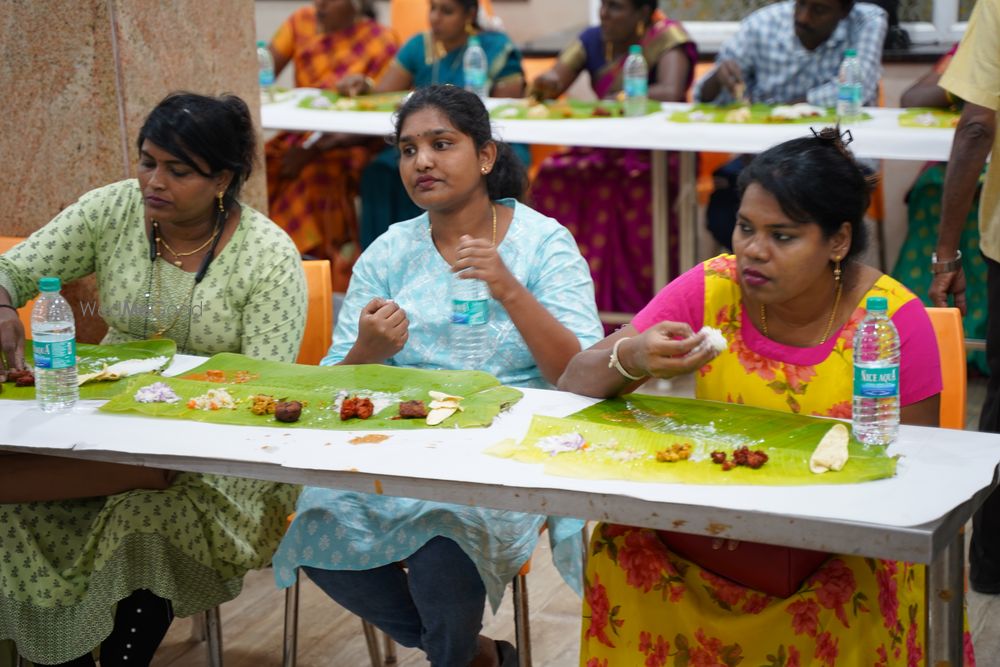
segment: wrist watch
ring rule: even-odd
[[[932,253],[931,272],[933,274],[949,273],[959,270],[962,266],[961,262],[962,254],[960,250],[956,252],[956,257],[953,259],[945,261],[939,261],[936,252]]]

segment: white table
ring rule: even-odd
[[[666,151],[680,151],[679,193],[678,197],[680,269],[690,268],[697,261],[696,236],[697,218],[695,152],[757,153],[783,141],[808,135],[810,126],[805,124],[758,124],[678,123],[667,120],[672,112],[691,108],[689,104],[665,103],[662,111],[640,118],[608,118],[549,120],[494,120],[496,135],[507,142],[642,149],[652,151],[654,292],[666,284],[669,273],[668,236],[667,163]],[[850,147],[859,158],[905,160],[947,160],[954,134],[951,129],[901,127],[897,121],[903,109],[865,108],[873,118],[850,125],[854,141]],[[263,128],[301,131],[346,132],[371,135],[389,135],[393,130],[390,112],[357,112],[303,109],[296,105],[304,96],[317,94],[316,90],[300,89],[287,95],[279,102],[262,105],[262,124]],[[609,322],[630,321],[631,314],[601,314]],[[488,100],[489,107],[512,100]]]
[[[0,401],[0,449],[32,452],[249,477],[434,500],[607,521],[843,553],[931,564],[929,582],[928,664],[947,659],[959,666],[961,654],[964,546],[959,530],[995,485],[995,470],[1000,458],[1000,439],[996,435],[903,426],[900,439],[889,452],[903,455],[895,478],[862,484],[795,487],[748,486],[742,487],[661,484],[554,477],[534,466],[485,455],[482,450],[507,437],[521,438],[534,414],[564,416],[593,403],[592,399],[554,391],[525,390],[525,397],[487,429],[391,431],[389,440],[375,445],[351,445],[347,440],[364,432],[225,426],[96,412],[100,402],[85,401],[69,414],[44,414],[32,402]],[[182,358],[175,369],[196,363],[194,359]]]

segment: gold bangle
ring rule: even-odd
[[[614,343],[609,359],[608,368],[613,368],[618,371],[621,375],[630,380],[638,380],[643,379],[646,375],[635,376],[626,371],[618,358],[618,349],[621,343],[629,339],[629,337],[622,337]]]

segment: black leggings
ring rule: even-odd
[[[147,590],[143,589],[134,592],[127,598],[118,603],[112,632],[100,645],[100,667],[140,667],[149,665],[157,648],[163,639],[174,617],[170,601],[159,597]],[[85,655],[56,667],[95,667],[95,662],[91,654]]]

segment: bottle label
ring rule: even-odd
[[[75,337],[68,340],[45,342],[33,341],[34,365],[38,368],[56,370],[70,368],[76,366],[76,350]]]
[[[860,106],[861,102],[862,89],[860,85],[854,84],[841,84],[838,89],[838,102],[849,104],[856,104]]]
[[[631,98],[646,97],[648,92],[648,82],[645,78],[631,77],[626,77],[624,84],[624,90],[626,98]]]
[[[467,90],[470,88],[478,90],[486,87],[487,75],[484,70],[474,69],[469,69],[464,71],[464,76]]]
[[[489,305],[488,300],[465,300],[453,299],[451,321],[454,324],[473,325],[471,326],[484,325],[489,322]]]
[[[275,81],[275,77],[272,70],[261,70],[259,73],[259,84],[261,87],[265,87],[273,85]]]
[[[898,374],[898,365],[878,366],[866,366],[856,365],[854,371],[854,395],[863,398],[883,398],[899,396]]]

